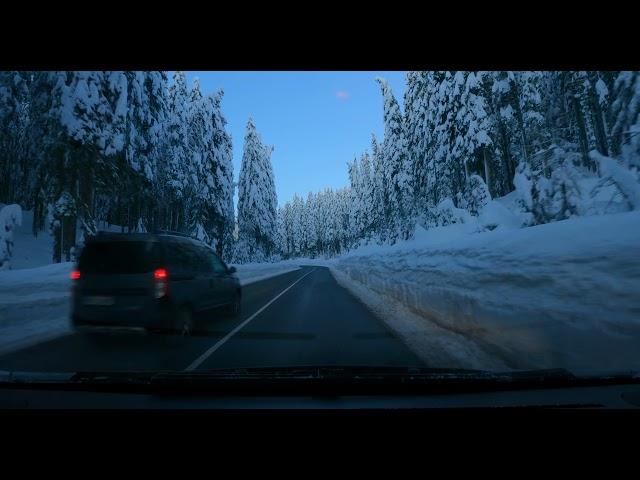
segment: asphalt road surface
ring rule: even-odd
[[[183,371],[241,367],[330,366],[425,366],[393,333],[387,326],[346,290],[338,285],[326,267],[304,267],[299,270],[248,285],[243,288],[242,314],[237,318],[225,318],[213,313],[203,318],[203,331],[189,337],[174,335],[116,331],[87,336],[81,333],[74,333],[29,347],[0,357],[0,370],[40,372],[115,371]]]

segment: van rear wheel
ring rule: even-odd
[[[234,296],[233,302],[229,305],[228,309],[228,313],[233,317],[235,318],[241,315],[241,296],[239,292],[236,292]]]
[[[176,332],[183,336],[187,336],[192,335],[194,328],[194,324],[193,313],[191,309],[187,307],[181,307],[178,311],[176,315]]]
[[[97,331],[85,328],[80,329],[76,329],[76,334],[85,341],[94,344],[100,343],[100,342],[106,335],[102,332]]]

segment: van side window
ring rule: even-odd
[[[154,268],[161,265],[163,258],[163,250],[161,244],[158,242],[151,242],[150,248],[149,257],[151,264]]]
[[[201,247],[197,247],[193,249],[193,250],[198,259],[198,264],[197,268],[199,272],[206,273],[211,273],[212,269],[212,265],[209,257],[209,253],[207,249]]]
[[[194,250],[184,243],[178,242],[171,242],[168,246],[168,257],[171,259],[171,263],[176,265],[179,270],[186,272],[191,272],[198,271],[199,267],[198,257],[194,254]]]
[[[189,260],[190,270],[194,272],[205,272],[208,270],[206,264],[206,257],[202,253],[200,249],[191,245],[184,245],[185,249],[187,252]]]
[[[211,264],[213,265],[213,269],[215,273],[222,274],[226,273],[227,269],[220,259],[213,252],[209,252],[209,256]]]

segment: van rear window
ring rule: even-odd
[[[136,274],[149,272],[158,266],[160,259],[160,246],[158,242],[131,241],[115,241],[111,242],[93,242],[86,245],[79,258],[79,268],[82,273],[109,274]]]

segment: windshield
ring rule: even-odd
[[[0,86],[0,370],[28,372],[203,372],[219,369],[335,367],[368,368],[367,372],[420,368],[499,372],[563,368],[573,372],[640,371],[640,71],[411,71],[365,72],[1,71]]]

